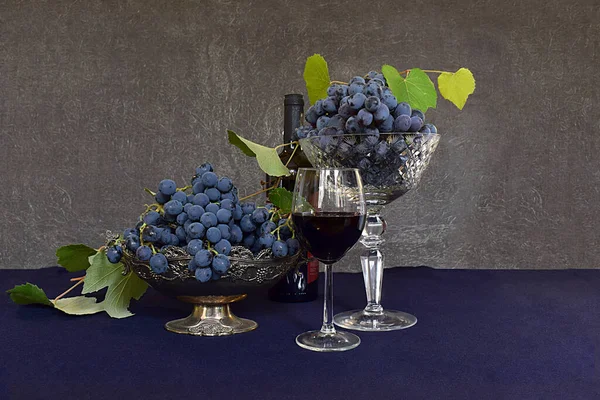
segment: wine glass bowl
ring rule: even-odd
[[[296,265],[300,253],[282,258],[273,258],[270,250],[263,250],[254,258],[250,250],[240,246],[233,246],[229,257],[230,266],[225,274],[218,279],[203,283],[197,280],[194,274],[188,267],[191,257],[184,248],[173,246],[164,251],[170,266],[164,274],[155,274],[147,261],[141,261],[126,249],[122,260],[125,266],[160,293],[194,305],[194,311],[186,318],[166,322],[165,329],[176,333],[203,336],[221,336],[246,332],[256,329],[258,325],[254,321],[237,317],[230,311],[230,304],[246,298],[248,294],[263,294],[291,269]]]
[[[416,324],[417,320],[413,315],[400,311],[384,310],[381,303],[384,261],[380,248],[384,241],[382,236],[386,229],[386,222],[380,215],[383,207],[402,196],[417,186],[439,143],[440,135],[431,133],[410,133],[394,132],[381,134],[350,134],[308,137],[300,140],[300,145],[312,165],[319,168],[357,168],[360,172],[364,186],[364,195],[368,211],[367,223],[362,235],[361,243],[367,248],[361,256],[361,261],[368,305],[362,310],[353,310],[338,314],[334,318],[335,324],[344,328],[365,331],[386,331],[404,329]]]

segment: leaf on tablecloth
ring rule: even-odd
[[[8,290],[7,292],[10,296],[11,300],[17,304],[25,305],[32,304],[39,304],[54,307],[53,303],[49,300],[44,291],[36,285],[29,283],[24,284],[16,286],[12,289]]]

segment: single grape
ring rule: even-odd
[[[238,225],[234,225],[230,227],[230,236],[228,239],[231,243],[236,244],[240,243],[243,239],[243,233],[241,229]]]
[[[286,240],[286,244],[288,248],[288,251],[289,255],[294,255],[299,251],[300,245],[299,241],[295,238],[290,238]]]
[[[155,196],[155,201],[159,204],[164,204],[170,200],[170,196],[164,194],[160,192],[157,192]]]
[[[374,119],[376,123],[381,123],[387,119],[390,115],[389,109],[388,108],[385,104],[381,103],[377,108],[374,114]]]
[[[207,240],[213,244],[217,243],[222,239],[221,232],[216,226],[215,226],[208,228],[206,231],[206,236]]]
[[[168,263],[167,259],[164,254],[158,253],[153,255],[152,255],[149,262],[151,268],[154,273],[158,274],[162,274],[167,271],[168,267]]]
[[[313,107],[316,114],[317,118],[325,114],[325,112],[323,109],[323,100],[321,99],[316,101]]]
[[[177,216],[176,220],[177,224],[182,226],[185,222],[185,221],[189,219],[188,215],[186,212],[182,212]]]
[[[231,227],[228,225],[224,224],[220,224],[216,227],[221,231],[221,235],[222,239],[226,239],[229,240],[231,236]]]
[[[209,188],[205,190],[205,194],[207,195],[211,202],[218,202],[221,198],[221,192],[216,188]]]
[[[107,249],[106,253],[107,259],[108,257],[109,262],[115,264],[119,262],[122,256],[122,250],[120,253],[117,248],[113,246]]]
[[[171,232],[169,228],[163,228],[162,232],[161,233],[159,241],[166,245],[170,244],[170,240]]]
[[[214,256],[212,262],[212,266],[213,270],[214,270],[220,274],[224,274],[228,269],[230,265],[230,261],[228,257],[223,254],[219,254]]]
[[[140,240],[139,236],[135,235],[130,235],[126,240],[126,245],[127,249],[131,251],[135,251],[139,248],[140,244]]]
[[[148,242],[153,243],[157,242],[160,238],[160,234],[162,233],[162,229],[158,228],[157,227],[152,225],[147,225],[142,233],[142,237],[143,241],[147,241]]]
[[[161,217],[159,213],[155,211],[150,211],[144,215],[143,218],[143,222],[148,225],[156,225],[158,224]]]
[[[397,106],[398,104],[397,99],[393,94],[389,93],[390,94],[384,94],[382,98],[382,103],[386,105],[387,106],[389,110],[394,110]]]
[[[216,216],[219,223],[226,224],[230,222],[233,216],[230,210],[221,208],[217,211]]]
[[[186,239],[187,235],[185,228],[182,226],[178,226],[176,229],[175,233],[179,240],[180,244],[180,245],[187,241]]]
[[[205,210],[206,212],[210,212],[216,215],[216,214],[221,208],[218,204],[214,203],[210,203],[205,208]]]
[[[393,129],[396,132],[407,132],[409,129],[411,125],[411,119],[408,115],[402,114],[401,114],[394,120]]]
[[[226,177],[220,178],[217,184],[217,189],[223,193],[229,192],[233,187],[233,184],[231,179]]]
[[[418,116],[412,116],[410,119],[411,123],[408,131],[411,132],[417,132],[422,128],[423,124],[423,120]],[[414,112],[418,110],[414,110],[413,109],[413,114]]]
[[[363,89],[363,94],[368,97],[373,96],[380,98],[382,98],[381,97],[383,93],[381,88],[379,84],[375,82],[370,81],[366,86],[364,90]]]
[[[231,250],[231,243],[227,240],[222,238],[219,242],[214,245],[214,249],[219,253],[225,255],[229,255]]]
[[[259,241],[261,245],[265,248],[271,248],[276,240],[276,237],[271,233],[264,233],[259,237]]]
[[[206,228],[215,227],[219,223],[215,214],[211,212],[206,212],[201,216],[200,221]]]
[[[221,193],[221,201],[226,200],[230,200],[235,203],[237,202],[237,194],[232,191],[225,193]]]
[[[206,207],[210,202],[210,200],[208,196],[204,193],[199,193],[194,196],[193,203],[194,205],[198,205],[204,207]]]
[[[254,231],[256,228],[256,226],[253,221],[251,215],[244,215],[241,220],[240,223],[240,227],[242,231],[246,233]]]
[[[199,221],[201,217],[205,212],[205,210],[202,206],[196,205],[191,206],[188,211],[188,216],[189,220],[194,221]]]
[[[169,179],[165,179],[160,182],[158,187],[158,191],[164,195],[166,196],[170,196],[174,194],[175,194],[177,187],[176,188],[176,183],[172,180]]]
[[[306,138],[309,131],[311,127],[305,126],[301,126],[303,127],[299,127],[294,131],[294,135],[293,139],[296,140],[302,139]]]
[[[211,280],[213,272],[212,272],[211,268],[197,268],[195,271],[195,278],[202,283],[205,283]]]
[[[222,200],[220,204],[220,208],[223,209],[229,210],[230,212],[234,212],[235,210],[235,204],[232,200],[226,199],[224,200]]]
[[[374,83],[381,87],[385,86],[385,84],[384,80],[376,77],[369,81],[369,83]],[[383,96],[383,93],[382,94]]]
[[[400,102],[402,103],[398,103],[397,107],[395,109],[393,114],[395,118],[397,118],[401,115],[405,115],[409,117],[410,117],[412,113],[412,109],[409,104],[405,102]]]
[[[197,239],[192,239],[187,245],[186,249],[187,253],[191,255],[192,256],[196,255],[196,253],[204,248],[203,243],[201,240]]]
[[[188,229],[190,224],[194,222],[190,219],[186,220],[183,226],[186,231],[186,233]]]
[[[188,213],[190,208],[194,205],[192,202],[189,202],[184,205],[184,212],[187,214]],[[193,198],[192,196],[192,200],[193,202]]]
[[[200,180],[193,184],[192,191],[194,195],[204,192],[206,188],[204,184],[202,183],[201,178],[198,179]]]
[[[278,221],[279,231],[280,236],[285,237],[291,237],[292,233],[290,227],[286,224],[288,220],[289,219],[283,219],[283,218]]]
[[[336,89],[336,94],[335,94],[338,98],[342,98],[348,95],[348,91],[349,87],[348,85],[338,85],[338,87]]]
[[[194,256],[194,260],[198,267],[207,267],[211,265],[213,257],[213,253],[211,251],[204,249],[200,249]]]
[[[242,242],[243,246],[249,249],[251,249],[254,244],[256,240],[256,236],[252,233],[252,234],[245,235],[242,240]]]
[[[257,208],[252,214],[252,221],[256,224],[261,224],[265,222],[268,218],[268,213],[267,209],[263,208]]]
[[[416,109],[413,109],[411,115],[411,117],[415,117],[415,116],[420,118],[422,120],[420,121],[425,121],[425,117],[424,113],[420,110]]]
[[[320,117],[319,117],[316,124],[316,128],[319,130],[320,130],[326,127],[327,125],[328,120],[329,122],[330,117],[324,115]]]
[[[198,267],[198,266],[193,258],[189,261],[188,266],[188,270],[195,272]]]
[[[242,207],[238,204],[236,204],[233,213],[233,217],[235,221],[240,221],[244,214],[243,215]]]
[[[329,97],[323,100],[323,109],[326,113],[330,113],[330,114],[338,112],[337,111],[337,99],[334,97]]]
[[[365,107],[367,111],[374,113],[377,109],[381,103],[380,99],[378,97],[374,96],[369,96],[365,101]]]
[[[344,105],[347,105],[350,98],[350,96],[346,95],[340,99],[339,106],[338,108],[340,108]]]
[[[369,71],[366,76],[367,76],[367,80],[368,80],[372,79],[378,75],[378,72],[376,71]]]
[[[185,192],[181,191],[175,191],[177,192],[173,195],[172,195],[171,199],[174,200],[178,201],[182,203],[182,205],[186,204],[188,201],[188,196]]]
[[[349,99],[348,103],[352,109],[357,110],[359,110],[363,107],[365,102],[367,98],[363,93],[356,93]]]
[[[351,84],[354,83],[365,83],[365,79],[361,76],[354,76],[350,81],[349,83]]]
[[[260,234],[271,233],[277,226],[275,222],[271,221],[265,221],[260,227]]]
[[[347,121],[346,120],[345,130],[349,133],[358,133],[362,130],[356,117],[349,117]]]
[[[169,245],[175,246],[179,246],[180,245],[180,241],[177,235],[175,234],[170,234]]]
[[[152,250],[147,246],[143,245],[145,246],[140,246],[136,251],[136,256],[139,260],[143,261],[147,261],[151,258],[152,254]]]
[[[360,125],[365,126],[370,126],[373,121],[373,114],[366,110],[366,109],[362,109],[358,112],[357,116],[357,120]]]
[[[164,209],[165,213],[172,216],[176,216],[183,212],[183,205],[180,201],[176,200],[171,200],[164,205]]]
[[[429,134],[431,133],[431,131],[428,125],[426,123],[419,131],[420,133]]]
[[[193,222],[195,223],[191,223],[186,231],[190,238],[195,239],[200,239],[205,236],[204,235],[206,231],[206,227],[201,223],[197,222]]]
[[[274,256],[279,258],[287,256],[288,252],[288,247],[286,243],[287,242],[279,241],[280,240],[273,242],[272,249]]]
[[[213,170],[213,166],[209,163],[205,163],[198,167],[197,167],[195,171],[197,176],[201,177],[205,172],[212,172]]]
[[[379,131],[385,133],[394,131],[393,130],[394,122],[394,118],[392,115],[388,115],[388,116],[384,121],[380,123],[379,127]]]
[[[218,182],[218,178],[217,175],[213,172],[205,172],[202,176],[202,183],[204,184],[205,188],[215,188]]]
[[[314,126],[316,123],[319,116],[316,111],[314,106],[311,106],[307,111],[305,114],[305,120]]]

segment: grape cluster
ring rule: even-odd
[[[158,274],[164,274],[169,267],[164,251],[171,246],[184,247],[191,258],[187,268],[194,273],[198,281],[205,282],[218,279],[227,272],[230,265],[229,255],[233,246],[244,246],[255,254],[264,249],[271,249],[274,257],[283,257],[297,253],[299,244],[292,231],[289,217],[285,218],[279,210],[270,204],[258,208],[254,202],[240,203],[237,189],[230,178],[224,177],[219,178],[214,172],[211,164],[205,163],[196,169],[196,174],[192,177],[191,185],[182,189],[178,189],[174,180],[166,179],[160,182],[154,198],[156,202],[146,209],[135,228],[125,230],[121,238],[105,252],[110,263],[116,263],[120,261],[125,250],[141,261],[148,262],[152,271]]]
[[[377,136],[381,133],[404,132],[438,133],[434,124],[426,123],[424,113],[417,109],[412,109],[408,103],[398,101],[387,84],[384,76],[380,73],[371,70],[365,77],[357,76],[353,77],[348,84],[332,84],[327,91],[328,97],[318,101],[305,112],[306,124],[295,131],[296,140],[314,136],[324,136],[365,133]]]

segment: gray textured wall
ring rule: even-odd
[[[277,143],[282,124],[282,95],[303,89],[302,71],[305,58],[317,51],[325,56],[335,79],[345,79],[389,63],[401,68],[414,67],[455,70],[464,65],[473,71],[479,85],[462,113],[445,101],[427,115],[445,135],[420,188],[388,207],[388,265],[426,265],[449,268],[540,268],[599,267],[600,163],[600,112],[599,105],[600,15],[599,1],[529,0],[514,2],[490,0],[425,1],[379,9],[363,2],[281,1],[64,1],[26,1],[4,0],[0,2],[0,233],[0,267],[35,268],[53,264],[55,247],[79,241],[98,246],[104,229],[118,230],[134,222],[147,198],[141,188],[154,187],[161,178],[187,179],[197,164],[209,160],[234,178],[244,194],[255,190],[262,175],[255,164],[227,145],[225,131],[228,127],[262,143]],[[358,270],[356,250],[341,264]]]

